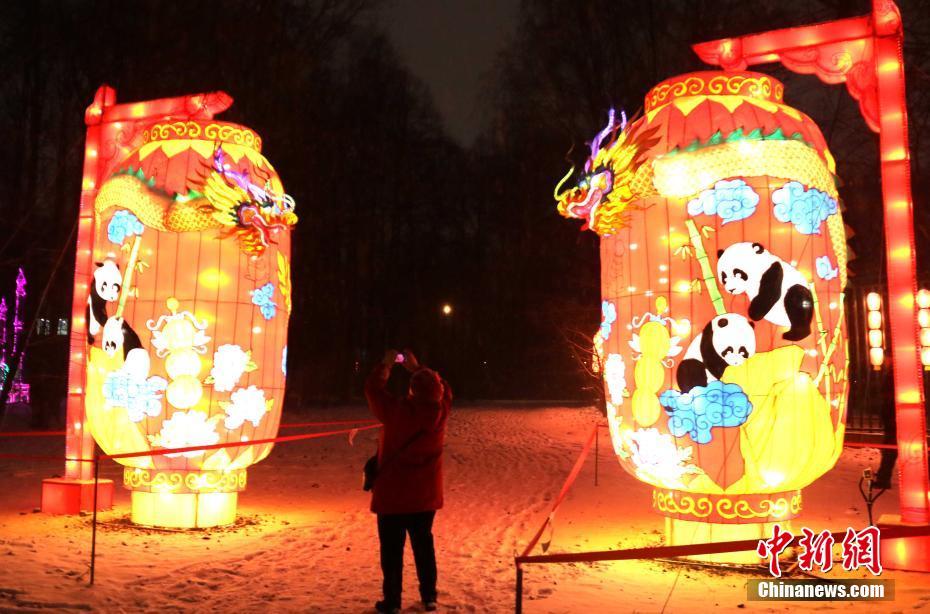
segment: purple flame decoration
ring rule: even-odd
[[[590,145],[590,156],[585,165],[585,172],[588,173],[592,170],[594,160],[605,138],[615,130],[623,131],[627,124],[627,117],[624,110],[619,111],[621,116],[619,125],[615,124],[616,118],[616,112],[614,108],[610,108],[608,114],[608,120],[607,124],[596,136]]]
[[[269,204],[273,203],[281,209],[293,209],[294,204],[292,198],[285,194],[281,196],[270,194],[263,188],[251,182],[248,172],[237,172],[225,163],[225,155],[221,147],[217,147],[214,156],[213,168],[216,172],[220,173],[225,177],[233,181],[254,200],[260,203],[264,203]]]

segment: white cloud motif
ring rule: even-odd
[[[213,381],[214,390],[220,392],[230,392],[237,385],[242,375],[248,370],[251,360],[249,353],[245,351],[238,345],[226,344],[218,347],[214,354],[213,363],[211,374]]]
[[[194,410],[187,411],[177,411],[167,420],[162,424],[162,428],[158,435],[149,437],[153,444],[166,448],[177,448],[216,444],[219,440],[219,435],[215,429],[215,421],[208,418],[206,413]],[[203,455],[204,450],[179,453],[166,454],[167,458],[180,456],[191,457]]]
[[[691,463],[692,447],[679,448],[671,434],[661,433],[655,428],[648,428],[626,433],[626,443],[631,452],[633,465],[636,465],[638,476],[645,481],[659,486],[671,488],[684,486],[682,479],[684,475],[701,473],[700,469]]]
[[[623,401],[623,391],[626,387],[625,372],[625,364],[620,354],[609,354],[607,358],[604,371],[610,402],[616,406],[622,405]]]
[[[240,388],[231,394],[231,402],[221,402],[227,415],[224,424],[229,431],[239,428],[247,421],[251,422],[256,428],[267,411],[272,400],[265,400],[264,391],[252,385],[244,389]]]

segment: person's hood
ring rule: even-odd
[[[410,398],[418,403],[439,404],[443,395],[443,387],[442,380],[436,372],[427,368],[421,368],[411,376],[409,387]]]

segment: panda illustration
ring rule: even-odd
[[[799,341],[810,335],[813,312],[813,297],[806,279],[798,270],[767,250],[760,243],[740,242],[718,251],[717,274],[725,289],[732,295],[746,293],[750,299],[748,316],[754,321],[767,320],[779,326],[789,327],[783,338],[790,341]]]
[[[141,340],[137,334],[122,317],[114,317],[108,319],[103,327],[102,342],[103,350],[110,356],[114,356],[118,350],[122,349],[124,358],[128,358],[131,351],[142,347]]]
[[[676,372],[676,379],[681,392],[687,392],[696,386],[706,386],[709,381],[719,380],[728,366],[741,364],[755,353],[756,348],[754,328],[754,324],[742,315],[726,313],[712,319],[691,342]]]
[[[92,345],[103,327],[107,321],[108,317],[106,304],[118,300],[122,282],[122,277],[118,265],[112,260],[96,263],[96,268],[93,275],[93,281],[91,285],[86,313],[88,343]]]

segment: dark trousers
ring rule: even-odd
[[[406,536],[409,532],[418,577],[421,597],[423,601],[436,601],[436,592],[437,570],[432,530],[435,511],[407,514],[378,514],[377,519],[380,548],[380,559],[383,576],[383,593],[386,604],[392,607],[401,607],[403,559]]]

